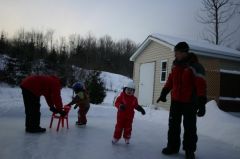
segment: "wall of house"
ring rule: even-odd
[[[207,90],[207,95],[209,100],[213,99],[217,101],[220,94],[220,71],[219,73],[220,67],[220,60],[218,59],[201,56],[198,56],[200,62],[204,67],[206,71]]]
[[[240,71],[240,61],[233,61],[221,59],[220,62],[220,69],[231,70]]]
[[[156,101],[158,98],[163,87],[165,83],[160,83],[160,61],[163,60],[167,60],[167,68],[168,66],[167,75],[171,70],[172,62],[174,58],[174,55],[170,48],[152,41],[143,51],[137,58],[134,63],[134,69],[133,78],[136,85],[136,90],[135,95],[138,96],[139,92],[139,87],[140,69],[140,65],[146,63],[155,62],[155,75],[154,86],[153,103],[154,105],[163,107],[167,109],[169,109],[170,103],[170,93],[168,96],[168,102],[164,103],[161,102],[157,104]]]
[[[213,99],[217,101],[218,102],[220,94],[220,73],[220,69],[229,70],[233,70],[240,71],[240,62],[233,61],[221,59],[212,58],[208,57],[199,56],[199,60],[201,64],[202,63],[206,70],[207,89],[207,94],[209,99]]]

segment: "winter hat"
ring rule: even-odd
[[[188,53],[189,49],[189,45],[185,42],[180,42],[174,47],[174,51],[184,52]]]
[[[135,85],[133,81],[128,82],[124,87],[127,88],[135,89]]]
[[[84,84],[81,82],[77,82],[73,84],[72,89],[77,92],[84,90],[85,88]]]

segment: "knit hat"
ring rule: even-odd
[[[188,53],[189,49],[189,45],[185,42],[180,42],[174,47],[174,51],[184,52]]]

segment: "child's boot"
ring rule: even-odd
[[[130,139],[125,139],[125,143],[127,144],[130,144]]]
[[[113,138],[112,140],[112,144],[116,144],[119,140],[120,139]]]

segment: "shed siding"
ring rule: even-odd
[[[227,60],[220,60],[220,69],[231,70],[240,71],[240,62],[233,61]]]
[[[204,67],[206,71],[206,75],[207,89],[207,95],[209,99],[214,99],[214,100],[218,101],[218,99],[220,91],[220,73],[219,71],[220,67],[220,63],[219,59],[216,59],[207,57],[199,56],[199,60],[200,62]]]
[[[138,96],[139,92],[139,86],[138,86],[140,78],[140,65],[144,63],[155,62],[155,72],[154,83],[154,87],[153,104],[157,106],[161,106],[167,109],[169,109],[170,98],[170,94],[168,97],[168,102],[164,103],[161,103],[157,104],[156,101],[159,96],[163,86],[164,86],[164,83],[160,83],[160,61],[163,60],[167,60],[168,68],[167,72],[168,74],[171,70],[171,67],[173,59],[174,59],[174,55],[170,48],[152,41],[143,51],[136,59],[134,63],[134,69],[133,78],[136,84],[136,96]]]

